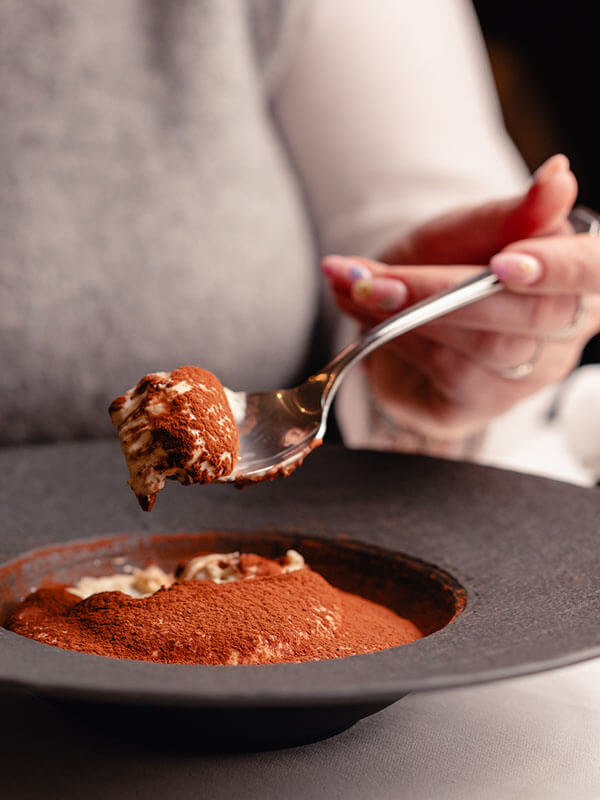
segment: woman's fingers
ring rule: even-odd
[[[411,334],[439,346],[444,347],[471,359],[477,365],[503,377],[517,376],[516,369],[521,365],[532,363],[536,369],[531,369],[531,379],[535,381],[544,380],[559,380],[562,376],[560,358],[568,365],[577,361],[582,348],[592,334],[596,324],[591,315],[585,317],[570,329],[565,327],[565,335],[558,337],[542,337],[466,329],[446,324],[443,320],[420,328]],[[399,338],[389,346],[401,355],[405,355],[406,349]],[[553,373],[545,372],[545,368],[552,367]],[[565,372],[569,372],[569,365],[565,366]]]
[[[381,260],[391,264],[411,263],[422,264],[486,263],[492,256],[513,241],[536,236],[541,236],[560,231],[577,196],[577,182],[569,167],[568,158],[559,154],[549,159],[538,169],[529,188],[518,197],[489,202],[478,206],[459,210],[437,218],[417,228],[414,232],[384,254]]]
[[[404,335],[369,355],[368,364],[370,388],[388,416],[435,439],[473,434],[494,417],[547,384],[561,380],[575,366],[585,343],[600,329],[600,237],[568,233],[567,216],[576,194],[576,182],[564,158],[556,157],[543,166],[526,195],[515,200],[493,203],[439,219],[404,240],[393,256],[396,266],[361,258],[327,257],[322,263],[339,309],[370,328],[393,314],[477,275],[487,263],[506,284],[505,291],[456,311]]]
[[[370,327],[398,311],[477,274],[482,268],[464,266],[456,267],[390,267],[373,262],[335,257],[323,261],[324,270],[328,277],[337,303],[341,310]],[[555,295],[525,294],[506,291],[455,311],[443,318],[446,324],[481,331],[502,332],[519,335],[548,337],[558,334],[572,322],[580,302],[578,294]]]
[[[537,356],[541,339],[528,335],[502,334],[492,331],[471,330],[441,323],[420,327],[416,333],[425,340],[448,348],[470,358],[478,365],[493,372],[512,369],[519,364],[526,363]]]
[[[588,234],[578,234],[568,236],[555,236],[545,239],[531,239],[514,243],[493,257],[490,262],[490,267],[494,273],[514,291],[531,291],[541,294],[578,293],[600,293],[600,236]]]
[[[380,406],[384,408],[387,415],[401,425],[406,424],[431,438],[446,438],[450,434],[455,438],[465,437],[483,428],[490,418],[502,413],[514,403],[531,392],[531,388],[522,382],[508,382],[496,377],[471,362],[470,358],[409,335],[402,337],[406,351],[402,358],[390,349],[383,348],[372,354],[369,360],[369,385]]]
[[[393,415],[396,406],[402,414],[406,396],[416,389],[413,413],[420,413],[424,431],[433,436],[442,435],[444,431],[452,430],[458,435],[468,435],[484,425],[492,418],[504,412],[515,403],[547,384],[562,379],[577,363],[577,354],[567,342],[543,343],[539,351],[535,339],[531,343],[533,348],[524,358],[536,357],[535,364],[530,374],[518,380],[512,380],[499,371],[482,365],[466,354],[413,332],[400,337],[390,346],[377,351],[371,355],[369,365],[370,385],[380,401],[386,403],[388,414]],[[419,411],[417,402],[420,396],[423,406]]]

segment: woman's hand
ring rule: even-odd
[[[600,329],[600,237],[573,234],[567,219],[577,194],[577,183],[564,156],[554,156],[539,169],[527,193],[514,199],[490,203],[443,216],[413,231],[376,262],[362,258],[325,257],[323,264],[339,308],[369,328],[402,308],[468,278],[488,264],[507,286],[504,292],[460,310],[405,335],[372,353],[366,364],[373,401],[384,418],[434,444],[424,450],[450,455],[460,452],[463,440],[480,432],[490,420],[530,394],[568,374],[577,363],[585,343]]]

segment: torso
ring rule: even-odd
[[[0,443],[109,433],[108,404],[113,396],[132,386],[144,373],[194,363],[211,370],[230,388],[274,388],[290,384],[303,364],[315,319],[318,289],[311,229],[296,178],[270,118],[261,86],[243,2],[162,3],[158,0],[89,0],[84,4],[64,0],[0,0],[0,49],[5,77],[0,87],[0,164],[0,352],[4,387],[0,394]]]

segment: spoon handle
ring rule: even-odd
[[[327,394],[332,398],[342,377],[351,366],[382,345],[403,334],[453,311],[496,293],[503,288],[502,283],[489,269],[447,290],[422,300],[365,332],[357,341],[344,349],[323,369],[323,373],[329,373],[328,390]]]

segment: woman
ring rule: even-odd
[[[109,434],[108,403],[145,373],[189,363],[209,368],[234,390],[289,386],[326,358],[332,343],[317,265],[322,255],[326,278],[343,315],[367,326],[490,263],[509,290],[393,342],[371,356],[367,370],[357,369],[344,385],[338,414],[347,443],[473,456],[487,424],[524,397],[567,374],[599,324],[600,240],[566,232],[577,184],[563,155],[543,164],[531,182],[503,127],[476,22],[466,0],[363,3],[359,0],[35,0],[0,0],[0,124],[2,171],[0,186],[0,440],[2,444]],[[396,731],[388,727],[369,758],[358,733],[355,777],[371,795],[389,770],[412,771],[426,796],[478,796],[490,780],[508,792],[535,783],[535,797],[558,797],[574,763],[590,785],[597,756],[598,721],[575,713],[589,703],[598,677],[563,672],[560,692],[553,677],[485,690],[413,698]],[[557,728],[577,732],[572,750],[553,747]],[[337,773],[344,776],[351,761],[346,752]],[[408,742],[404,761],[396,754]]]
[[[150,0],[73,3],[63,0],[26,4],[3,0],[0,42],[8,75],[1,88],[3,182],[0,209],[3,249],[0,345],[5,381],[0,403],[0,438],[3,443],[107,434],[107,402],[147,372],[193,362],[212,370],[231,388],[274,388],[291,384],[332,347],[323,335],[317,258],[333,251],[353,258],[327,257],[322,264],[340,310],[366,326],[490,263],[511,290],[406,336],[371,356],[365,378],[359,371],[343,390],[339,415],[348,444],[380,446],[382,425],[389,446],[450,455],[472,453],[488,422],[527,395],[564,376],[576,362],[586,340],[599,329],[597,269],[600,244],[591,237],[564,235],[577,186],[563,155],[549,160],[527,188],[524,169],[503,129],[472,10],[461,0],[412,4],[381,0],[372,14],[357,0],[161,3]]]

